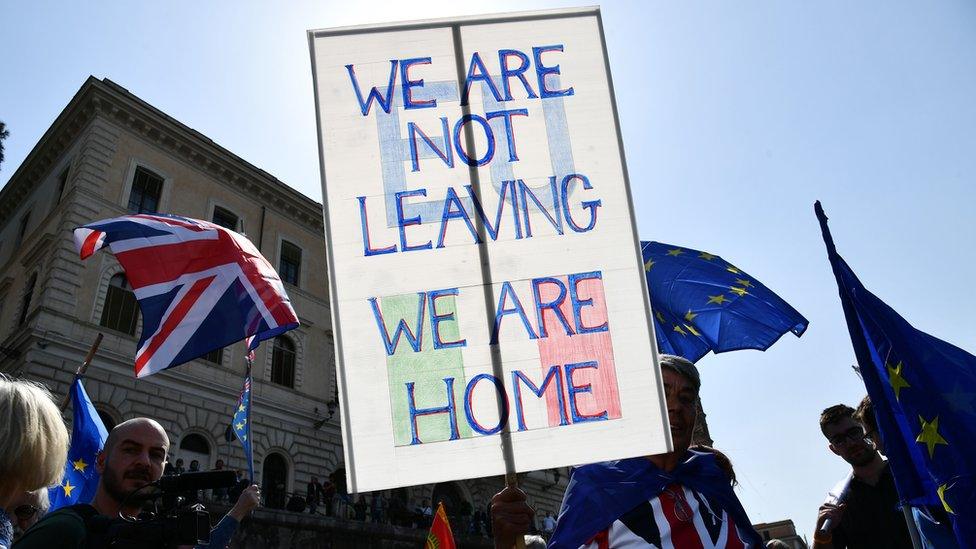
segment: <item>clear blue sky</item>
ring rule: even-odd
[[[641,237],[711,251],[732,261],[785,297],[812,322],[801,340],[788,335],[766,353],[744,351],[702,359],[703,399],[715,445],[730,454],[742,483],[740,495],[754,522],[792,518],[803,533],[811,533],[817,506],[847,467],[828,452],[816,424],[820,410],[837,402],[856,404],[865,391],[849,366],[855,362],[811,204],[823,200],[839,249],[866,285],[918,327],[973,352],[976,348],[974,238],[976,234],[976,4],[965,0],[925,3],[886,0],[875,2],[607,2],[602,9]],[[317,146],[306,29],[399,20],[568,6],[562,2],[520,0],[488,2],[297,2],[260,4],[247,2],[88,3],[8,2],[0,6],[0,49],[3,53],[0,117],[10,129],[0,181],[5,182],[89,74],[110,79],[311,197],[320,200]]]

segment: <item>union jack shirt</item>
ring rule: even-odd
[[[659,496],[643,503],[623,515],[580,549],[710,549],[715,548],[742,549],[753,547],[744,540],[749,538],[740,532],[733,518],[702,494],[673,482]]]
[[[298,326],[299,322],[277,273],[249,240],[242,235],[211,223],[183,217],[157,214],[138,214],[97,221],[74,230],[75,244],[83,260],[107,245],[122,266],[143,314],[143,327],[135,358],[136,377],[143,377],[189,361],[249,336],[254,336],[249,348]]]

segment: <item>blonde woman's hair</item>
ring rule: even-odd
[[[60,483],[64,470],[68,450],[69,436],[60,412],[49,391],[39,383],[23,380],[14,380],[0,374],[0,486],[6,491],[16,486],[23,491],[31,491]]]

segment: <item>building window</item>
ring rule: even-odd
[[[184,461],[184,466],[188,467],[187,472],[194,472],[208,470],[210,467],[210,458],[211,452],[210,445],[204,437],[198,434],[193,433],[183,436],[179,446],[180,450],[180,456]]]
[[[19,316],[18,325],[21,326],[25,323],[27,318],[33,293],[35,288],[37,277],[37,273],[32,273],[25,290],[21,311]]]
[[[226,209],[215,205],[211,222],[218,225],[233,231],[237,231],[238,229],[239,219],[237,215]]]
[[[299,277],[302,255],[302,250],[297,246],[286,241],[282,241],[281,244],[279,268],[279,274],[282,281],[289,283],[295,286],[299,286]]]
[[[19,225],[16,242],[14,248],[19,247],[23,240],[26,235],[31,213],[31,211],[27,211],[21,219]]]
[[[59,185],[57,195],[57,199],[56,203],[60,203],[63,194],[68,180],[69,172],[70,167],[66,167],[63,171],[58,178],[58,183]]]
[[[271,382],[291,388],[294,388],[294,379],[296,356],[294,344],[286,337],[282,336],[277,336],[274,341],[272,359]]]
[[[132,213],[154,213],[158,212],[160,199],[163,185],[163,178],[156,174],[142,167],[137,167],[134,175],[129,197],[128,210]]]
[[[99,325],[131,335],[135,334],[138,318],[138,304],[133,291],[126,278],[123,274],[116,274],[110,279]]]
[[[110,432],[116,426],[116,422],[114,418],[107,412],[103,410],[96,408],[97,415],[101,420],[106,431]]]
[[[210,352],[203,356],[203,360],[219,365],[222,363],[223,348],[219,348]]]
[[[287,495],[287,487],[288,465],[284,458],[277,453],[269,453],[264,460],[262,474],[262,493],[265,499],[265,506],[275,509],[284,509]]]

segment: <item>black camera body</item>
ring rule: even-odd
[[[200,503],[188,503],[185,494],[200,490],[228,488],[236,484],[236,474],[231,471],[214,471],[210,472],[194,472],[177,475],[165,476],[130,495],[129,498],[137,498],[145,502],[153,502],[155,512],[145,512],[136,517],[109,518],[104,516],[96,516],[89,524],[89,547],[105,547],[123,549],[133,548],[146,549],[168,549],[183,545],[209,544],[211,526],[210,515]]]
[[[102,542],[89,543],[90,547],[103,547],[123,549],[148,549],[152,548],[167,549],[184,545],[193,545],[209,543],[210,535],[210,516],[202,507],[196,505],[192,507],[174,509],[171,513],[163,515],[144,513],[134,520],[102,517],[105,523],[102,527],[91,530],[102,530],[97,533],[90,531],[89,535],[95,534],[95,538],[101,538]]]

